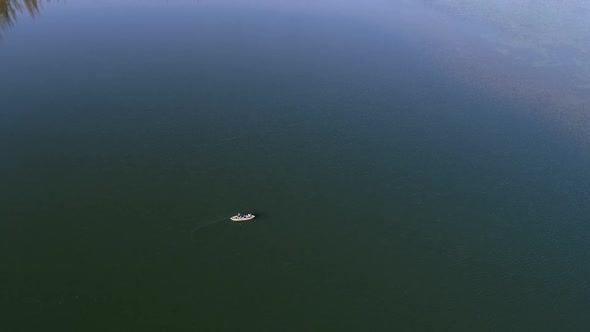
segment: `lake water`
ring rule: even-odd
[[[590,331],[590,153],[580,121],[588,107],[564,71],[543,71],[490,51],[478,35],[496,28],[476,18],[473,22],[421,1],[198,1],[75,1],[43,3],[34,19],[24,14],[3,32],[0,45],[0,301],[3,331]],[[238,212],[253,212],[259,217],[247,223],[232,223],[227,218]]]

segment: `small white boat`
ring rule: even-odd
[[[230,220],[238,222],[247,221],[255,218],[255,215],[249,213],[247,214],[243,214],[239,213],[236,215],[231,217]]]

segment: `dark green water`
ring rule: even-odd
[[[498,94],[460,84],[433,62],[426,41],[413,38],[401,17],[392,14],[390,24],[378,24],[360,10],[336,10],[330,2],[273,5],[269,2],[127,2],[117,4],[78,2],[46,5],[35,21],[24,17],[0,40],[0,303],[2,331],[589,331],[590,227],[590,156],[587,147],[557,129],[545,118],[530,116],[525,107]],[[223,219],[241,211],[259,215],[253,222],[238,224]]]

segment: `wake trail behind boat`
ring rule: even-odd
[[[191,235],[199,230],[200,230],[206,227],[220,222],[224,220],[227,220],[227,216],[222,218],[210,221],[205,222],[194,227],[190,232]]]

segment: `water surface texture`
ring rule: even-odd
[[[0,298],[0,330],[4,331],[590,331],[590,156],[587,117],[588,48],[578,30],[590,22],[585,2],[531,1],[399,1],[281,1],[259,0],[209,1],[113,1],[21,2],[4,0],[1,8],[16,8],[0,16]],[[253,212],[259,217],[247,223],[232,223],[227,218],[238,212]],[[527,31],[528,23],[546,28]],[[571,16],[567,26],[553,24]]]

